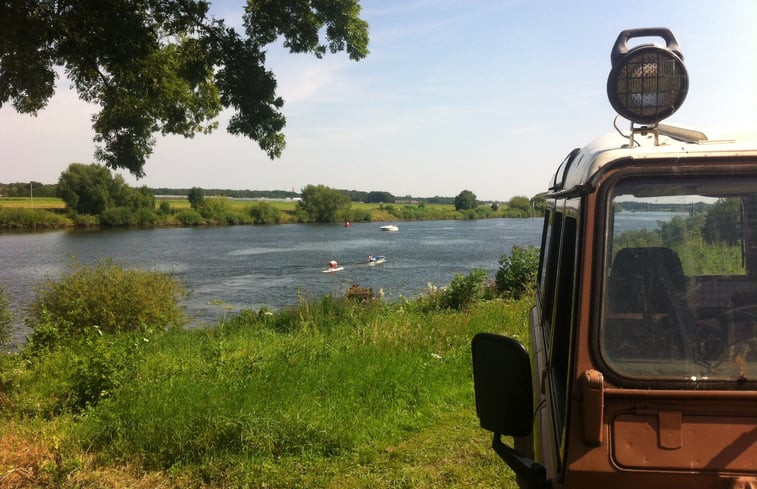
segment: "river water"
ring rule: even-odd
[[[542,218],[530,219],[491,219],[464,221],[426,221],[398,222],[399,232],[382,232],[379,227],[382,223],[355,223],[348,227],[340,225],[293,224],[289,225],[68,231],[0,234],[0,285],[6,287],[16,317],[14,343],[22,343],[29,331],[23,326],[24,308],[33,300],[37,284],[48,278],[58,278],[73,259],[81,263],[91,263],[109,257],[121,264],[172,273],[184,283],[188,291],[185,306],[194,326],[217,322],[225,315],[241,309],[279,308],[326,294],[342,294],[353,284],[383,291],[387,299],[419,296],[429,285],[446,286],[456,273],[466,274],[475,268],[484,268],[493,279],[501,255],[508,254],[514,245],[540,245]],[[367,264],[368,254],[387,256],[385,263],[370,268]],[[323,273],[330,260],[337,260],[344,270],[336,273]]]

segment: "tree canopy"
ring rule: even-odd
[[[202,188],[196,187],[192,187],[189,191],[187,197],[188,200],[192,209],[196,210],[200,207],[204,200],[204,192]]]
[[[9,101],[18,112],[35,114],[44,108],[54,93],[56,78],[62,69],[83,100],[100,106],[100,111],[93,116],[97,159],[112,169],[127,169],[137,177],[144,176],[144,163],[153,150],[156,134],[175,134],[190,137],[198,133],[209,133],[217,127],[216,119],[223,107],[235,110],[226,129],[231,133],[252,138],[272,159],[280,155],[285,146],[283,105],[274,74],[265,68],[266,46],[283,36],[284,46],[294,53],[312,53],[319,58],[327,52],[346,51],[351,59],[360,60],[368,54],[368,24],[360,18],[360,0],[246,0],[243,35],[209,14],[210,2],[201,0],[115,0],[104,2],[85,0],[16,0],[0,4],[0,107]]]
[[[705,240],[709,243],[713,243],[724,242],[731,246],[736,245],[742,237],[741,230],[741,203],[740,199],[734,198],[729,199],[719,199],[708,211],[703,226],[702,233]]]
[[[325,223],[328,222],[335,222],[340,216],[340,212],[347,210],[350,206],[350,201],[349,197],[339,191],[323,185],[307,185],[302,192],[302,199],[298,204],[299,208],[307,213],[313,221]]]
[[[396,200],[395,196],[388,192],[382,191],[369,191],[365,199],[365,202],[370,203],[394,203]]]
[[[57,186],[58,195],[65,203],[68,208],[82,214],[96,215],[102,213],[107,208],[121,204],[127,186],[123,179],[120,175],[113,176],[108,168],[96,164],[88,165],[80,163],[73,163],[61,174]]]
[[[455,209],[458,210],[466,210],[473,209],[478,206],[476,195],[472,192],[468,190],[464,190],[455,197],[454,201]]]
[[[145,187],[136,189],[128,186],[120,175],[113,175],[109,169],[101,165],[95,164],[86,165],[79,163],[72,163],[66,170],[62,172],[57,185],[57,194],[65,203],[67,208],[81,214],[100,215],[106,224],[121,224],[132,219],[127,215],[118,216],[114,215],[103,216],[104,212],[118,208],[122,208],[122,214],[131,214],[142,209],[152,212],[155,207],[155,199],[151,191]]]

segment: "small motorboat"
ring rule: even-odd
[[[381,231],[395,232],[399,231],[399,228],[395,225],[384,225],[380,226]]]
[[[371,255],[372,256],[369,256],[368,264],[369,266],[373,266],[384,263],[386,260],[385,256],[375,256],[375,257]]]

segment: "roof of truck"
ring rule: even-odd
[[[631,158],[637,160],[671,158],[683,159],[693,157],[699,158],[709,156],[757,156],[757,131],[746,131],[710,130],[706,132],[677,127],[660,125],[659,145],[654,145],[654,136],[651,132],[644,135],[636,134],[633,139],[637,144],[629,147],[629,138],[616,132],[601,136],[582,148],[573,151],[560,166],[550,182],[549,186],[552,191],[563,191],[580,188],[590,182],[591,178],[607,163],[623,158]]]

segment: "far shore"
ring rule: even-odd
[[[223,197],[209,198],[223,201],[223,211],[216,214],[202,214],[192,209],[187,199],[174,196],[158,196],[156,200],[156,210],[148,215],[129,216],[118,221],[115,225],[107,221],[113,217],[78,215],[67,211],[64,202],[57,198],[0,198],[0,230],[7,231],[18,230],[23,231],[79,228],[88,229],[123,227],[128,228],[181,227],[232,225],[269,225],[314,222],[298,211],[297,201],[292,199],[234,199]],[[469,219],[534,217],[533,213],[509,207],[505,204],[481,204],[470,210],[456,210],[452,204],[421,203],[370,203],[354,202],[341,213],[341,217],[331,222],[344,225],[348,223],[439,220],[462,220]]]

